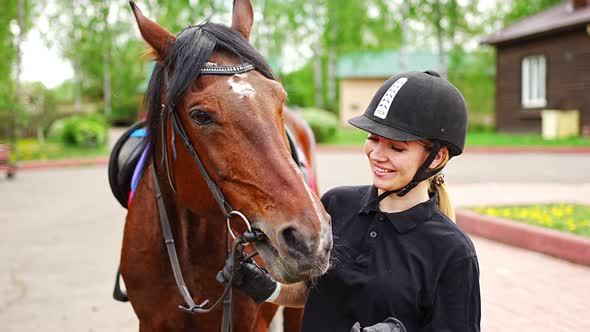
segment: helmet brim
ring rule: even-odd
[[[418,141],[424,138],[399,129],[394,128],[380,123],[374,120],[369,118],[363,114],[352,118],[348,120],[348,123],[360,129],[377,135],[383,137],[393,140],[400,141]]]

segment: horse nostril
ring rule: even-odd
[[[283,241],[286,245],[288,251],[292,254],[300,256],[301,255],[308,255],[312,253],[314,244],[311,240],[306,238],[302,233],[293,227],[288,227],[282,230],[280,235]]]

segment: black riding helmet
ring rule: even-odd
[[[438,173],[443,167],[430,171],[428,167],[439,151],[441,146],[447,147],[450,158],[462,153],[464,146],[467,128],[467,110],[463,96],[453,85],[434,71],[429,70],[425,72],[407,72],[396,75],[387,80],[375,94],[364,114],[350,119],[349,123],[358,128],[383,137],[399,141],[413,141],[428,139],[434,143],[434,147],[423,165],[419,168],[412,181],[406,186],[398,190],[381,194],[379,200],[394,192],[399,196],[404,195],[422,181]]]

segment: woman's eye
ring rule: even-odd
[[[397,152],[401,152],[405,151],[405,149],[396,147],[397,146],[391,146],[391,149]]]
[[[197,124],[201,125],[205,125],[213,122],[213,118],[206,112],[202,110],[194,110],[190,112],[190,116]]]

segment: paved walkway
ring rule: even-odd
[[[105,166],[95,167],[40,170],[20,172],[14,182],[0,178],[0,229],[3,239],[0,244],[0,331],[137,331],[137,322],[129,305],[112,301],[111,294],[119,253],[125,212],[110,194]],[[590,268],[576,265],[550,257],[474,237],[480,261],[482,294],[482,330],[498,332],[531,331],[590,331]],[[460,206],[519,201],[526,202],[554,200],[590,202],[590,175],[579,170],[590,163],[587,155],[572,155],[498,156],[494,165],[488,165],[490,158],[465,155],[462,163],[453,161],[447,172],[447,181],[456,204]],[[360,153],[324,152],[318,155],[320,184],[322,191],[338,185],[367,183],[370,178],[364,158]],[[517,163],[518,181],[513,181],[507,173]],[[552,175],[542,182],[544,173]]]
[[[83,331],[137,331],[137,322],[130,305],[116,302],[111,297],[114,278],[119,258],[125,211],[114,199],[110,191],[105,167],[87,167],[59,169],[35,170],[19,172],[15,181],[0,180],[0,257],[0,332],[35,331],[53,332],[64,331],[78,332]]]
[[[590,331],[590,316],[587,311],[590,306],[590,268],[573,264],[541,254],[504,245],[484,239],[473,237],[480,263],[480,275],[482,302],[482,331],[499,332],[529,331],[540,332],[575,332]]]

